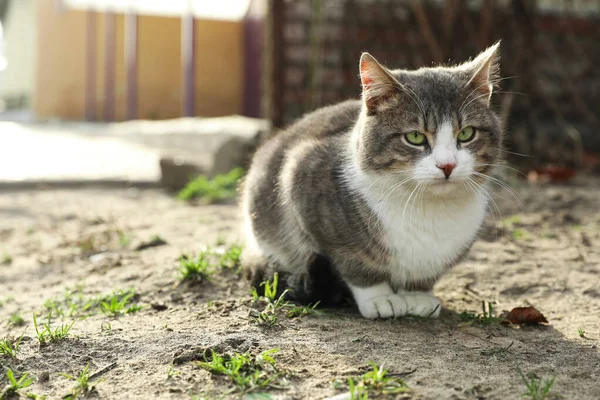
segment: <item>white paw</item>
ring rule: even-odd
[[[363,300],[357,303],[360,312],[363,317],[372,319],[379,318],[401,317],[408,313],[408,305],[404,296],[393,294],[386,294]]]
[[[418,316],[436,318],[439,316],[441,309],[441,303],[438,298],[428,293],[420,292],[406,292],[401,294],[406,301],[408,309],[408,314]]]

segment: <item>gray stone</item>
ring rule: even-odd
[[[115,123],[56,122],[42,123],[26,123],[0,122],[4,134],[0,138],[0,183],[29,182],[97,182],[112,181],[159,182],[170,189],[180,189],[193,177],[202,174],[212,177],[218,174],[225,173],[236,167],[247,167],[252,154],[260,141],[270,130],[269,121],[238,116],[213,118],[187,118],[159,121],[131,121]]]

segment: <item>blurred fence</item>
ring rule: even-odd
[[[580,166],[585,154],[600,154],[600,1],[553,0],[471,1],[461,0],[415,1],[403,0],[271,0],[269,14],[268,66],[270,75],[267,106],[269,115],[276,127],[283,127],[310,110],[345,99],[359,97],[358,60],[362,51],[368,51],[384,64],[392,68],[416,68],[434,63],[459,62],[466,60],[501,38],[501,55],[502,89],[495,97],[495,106],[501,112],[509,137],[509,146],[512,151],[534,156],[514,160],[531,168],[553,164]]]

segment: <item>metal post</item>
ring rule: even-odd
[[[96,25],[97,15],[95,11],[87,11],[86,32],[86,50],[85,55],[86,59],[85,82],[85,91],[84,95],[85,101],[85,117],[87,121],[96,121],[96,108],[97,94],[96,87],[97,71],[96,67],[97,57],[96,34]]]
[[[114,121],[115,117],[115,80],[116,46],[116,14],[110,11],[105,13],[105,100],[104,119],[108,122]]]
[[[183,109],[185,117],[191,117],[195,115],[195,71],[196,41],[195,37],[196,31],[196,21],[193,13],[190,8],[187,13],[182,18],[182,35],[181,39],[182,51],[182,69],[183,78],[182,82],[183,96]]]
[[[138,28],[138,17],[135,11],[131,10],[126,14],[125,27],[125,56],[126,68],[127,102],[126,117],[129,121],[137,118],[138,79],[138,37],[139,33]]]

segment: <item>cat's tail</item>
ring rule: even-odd
[[[251,284],[260,296],[264,295],[264,282],[273,280],[275,273],[278,273],[278,280],[277,297],[287,291],[285,299],[302,304],[314,304],[318,303],[320,307],[331,307],[343,305],[352,298],[348,287],[338,275],[329,259],[326,256],[315,254],[305,271],[300,271],[296,273],[291,273],[278,267],[277,263],[271,262],[257,255],[254,255],[243,260],[243,265],[246,278],[250,280]]]

